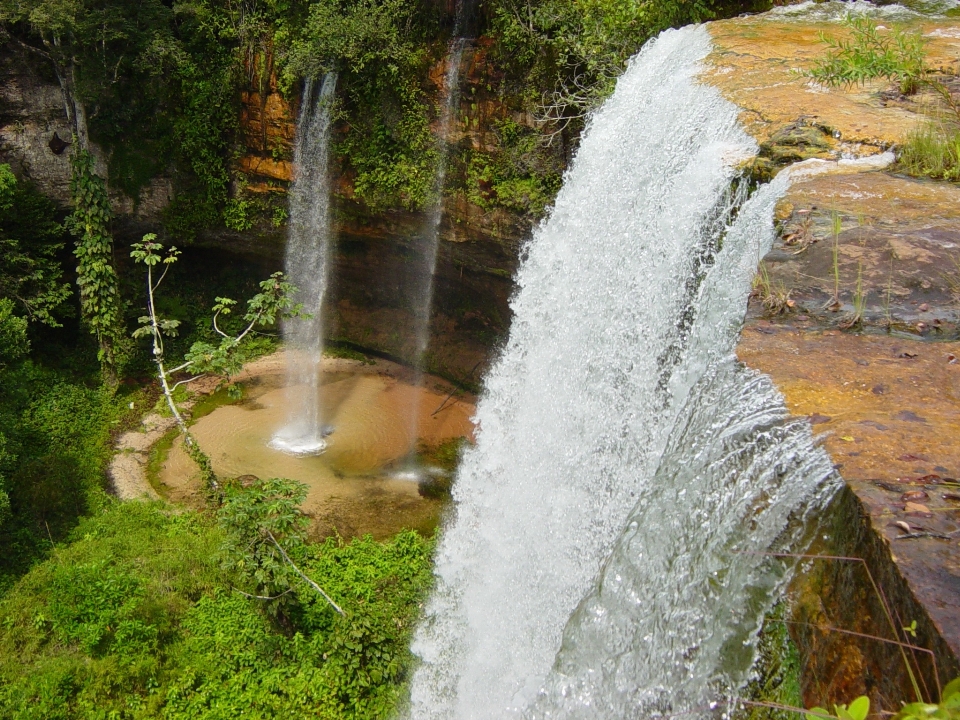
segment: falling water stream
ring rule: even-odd
[[[449,44],[438,131],[438,159],[434,170],[433,199],[425,219],[421,240],[422,246],[421,257],[410,265],[412,276],[409,283],[410,302],[413,318],[414,354],[412,361],[415,374],[413,385],[419,385],[422,381],[424,360],[429,340],[429,329],[434,291],[434,282],[443,213],[443,193],[445,186],[448,161],[448,144],[460,106],[460,71],[468,41],[462,34],[471,10],[472,0],[458,0],[453,31],[454,38]],[[409,434],[411,449],[415,449],[418,436],[420,411],[418,393],[409,412]],[[419,471],[414,467],[411,472],[415,474]]]
[[[306,81],[296,132],[294,156],[294,181],[290,191],[289,230],[285,263],[288,280],[299,289],[294,301],[302,304],[305,316],[283,321],[283,335],[287,352],[287,423],[271,438],[270,447],[293,454],[307,455],[321,453],[327,445],[324,438],[328,431],[320,416],[320,384],[319,371],[322,354],[322,305],[327,285],[331,247],[329,148],[333,102],[337,78],[335,72],[325,74],[318,91],[313,80]]]
[[[748,198],[735,166],[757,150],[737,122],[738,109],[696,78],[712,45],[705,27],[666,31],[633,59],[612,96],[592,119],[550,217],[535,231],[518,274],[510,339],[488,375],[476,415],[478,443],[465,454],[454,489],[455,513],[441,535],[436,558],[436,584],[412,647],[421,660],[411,684],[412,718],[628,718],[696,711],[744,684],[753,661],[756,632],[788,572],[762,553],[799,544],[807,517],[832,494],[838,481],[826,453],[814,447],[808,423],[790,420],[779,395],[766,377],[740,367],[733,354],[757,261],[771,245],[773,206],[789,185],[789,170]]]

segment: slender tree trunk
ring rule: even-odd
[[[44,38],[44,44],[48,50],[48,55],[54,68],[62,93],[67,120],[72,125],[77,144],[81,150],[89,150],[89,133],[85,108],[77,93],[76,80],[77,71],[75,59],[64,55],[62,42],[60,36],[54,36],[50,39]]]

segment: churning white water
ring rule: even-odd
[[[297,125],[294,155],[294,178],[289,197],[289,217],[285,267],[288,280],[299,289],[294,299],[303,306],[304,317],[284,320],[283,333],[286,349],[289,418],[286,425],[277,432],[270,443],[271,447],[294,454],[318,454],[326,447],[324,437],[327,432],[320,417],[319,370],[322,353],[322,306],[328,280],[331,239],[329,153],[332,111],[337,75],[331,71],[325,75],[318,91],[312,80],[306,81]]]
[[[736,164],[757,150],[737,124],[737,109],[695,78],[711,46],[705,27],[664,32],[631,62],[611,98],[593,117],[551,216],[536,230],[519,271],[510,339],[485,382],[477,413],[477,444],[465,454],[454,489],[455,515],[442,534],[436,560],[436,586],[412,646],[421,661],[411,684],[412,718],[624,718],[694,710],[743,681],[753,659],[752,638],[783,573],[758,552],[788,544],[801,532],[804,509],[828,494],[834,471],[825,453],[812,447],[809,425],[788,421],[781,399],[767,379],[739,367],[732,354],[756,265],[772,239],[772,207],[789,183],[786,173],[750,197],[736,187]]]

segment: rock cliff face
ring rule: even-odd
[[[509,326],[509,298],[520,246],[531,230],[532,219],[497,208],[485,210],[468,202],[460,192],[445,196],[430,343],[427,354],[428,370],[475,385],[491,352]],[[412,326],[406,302],[406,269],[425,223],[425,213],[394,210],[371,212],[354,194],[350,176],[340,176],[334,200],[337,245],[327,323],[331,337],[402,360],[412,357],[414,341],[400,330]],[[34,57],[10,44],[0,51],[0,162],[8,162],[19,176],[33,181],[42,191],[66,207],[70,201],[69,148],[50,149],[54,134],[69,143],[72,135],[59,85],[41,57]],[[292,156],[298,103],[279,93],[271,55],[251,57],[246,85],[241,97],[241,140],[244,150],[236,163],[244,193],[283,198],[293,178]],[[471,148],[490,152],[497,145],[492,122],[511,115],[490,89],[496,71],[487,59],[487,43],[481,39],[464,54],[462,73],[463,102],[449,142],[454,153]],[[197,244],[256,260],[271,270],[282,267],[286,231],[264,220],[245,233],[221,229],[198,238]],[[143,189],[139,203],[112,189],[118,243],[136,240],[142,232],[159,230],[161,213],[174,192],[169,178],[158,178]],[[430,71],[430,81],[438,89],[447,69],[440,63]],[[104,153],[94,146],[100,173],[108,175]]]
[[[917,645],[910,661],[927,698],[936,698],[936,676],[928,651],[932,651],[943,683],[960,673],[960,507],[957,481],[960,459],[955,440],[960,424],[960,344],[957,337],[960,242],[957,186],[877,171],[851,175],[838,163],[837,172],[796,182],[776,210],[781,235],[762,265],[738,352],[742,361],[772,376],[793,412],[807,416],[848,484],[827,522],[829,539],[816,544],[816,553],[861,557],[866,565],[845,560],[817,561],[797,582],[792,629],[804,658],[804,699],[807,705],[847,701],[864,692],[876,708],[890,711],[915,698],[900,649],[891,643],[850,635],[860,633]],[[761,144],[761,157],[751,170],[761,178],[794,161],[812,157],[835,160],[872,155],[901,143],[927,116],[933,100],[925,95],[904,98],[890,82],[830,90],[811,82],[799,73],[826,51],[819,34],[843,35],[841,27],[810,8],[710,24],[717,48],[703,77],[743,109],[742,122]],[[960,54],[960,26],[953,22],[887,15],[881,24],[903,24],[924,34],[931,66],[951,66]],[[876,580],[895,619],[892,629],[880,598],[869,583],[865,567]],[[913,636],[898,630],[916,620]]]
[[[532,219],[498,208],[484,209],[467,201],[462,193],[448,192],[445,196],[435,283],[435,301],[426,360],[428,371],[476,385],[493,350],[509,326],[509,299],[520,247],[532,228]],[[349,175],[338,176],[334,205],[337,245],[326,325],[330,337],[405,361],[413,356],[415,340],[402,331],[414,325],[407,304],[410,256],[417,253],[426,218],[425,213],[394,210],[372,213],[355,195]],[[251,75],[242,99],[242,128],[246,150],[238,165],[250,180],[246,190],[256,193],[283,193],[293,179],[292,154],[297,108],[279,93],[270,58],[256,58],[252,64],[261,70]],[[486,43],[481,39],[463,55],[461,90],[464,99],[448,142],[453,154],[470,149],[489,151],[496,148],[493,122],[511,115],[489,89],[495,70],[487,59]],[[240,241],[249,251],[266,254],[279,263],[283,234],[263,228],[265,235]],[[430,71],[431,82],[438,88],[447,71],[441,62]],[[448,188],[458,180],[448,174]]]
[[[72,129],[67,120],[63,97],[54,77],[45,77],[42,58],[14,52],[8,47],[0,55],[0,161],[9,163],[19,177],[31,179],[43,193],[63,204],[70,202],[69,185],[70,175],[69,150],[57,153],[49,146],[55,134],[66,142],[71,142]]]
[[[72,127],[67,118],[63,96],[52,70],[44,59],[9,42],[0,48],[0,162],[9,164],[18,177],[33,182],[40,191],[66,207],[70,201],[70,178],[69,145],[72,141]],[[168,178],[156,178],[142,189],[138,204],[115,189],[110,193],[115,212],[135,224],[156,220],[171,199],[172,187]],[[95,146],[91,148],[97,160],[98,171],[106,176],[106,164],[103,152]]]

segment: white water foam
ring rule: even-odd
[[[421,661],[412,682],[410,715],[414,718],[500,718],[516,716],[620,718],[683,705],[702,695],[681,684],[710,683],[719,659],[737,668],[730,678],[746,672],[725,650],[727,639],[755,631],[761,598],[735,618],[720,618],[704,639],[688,626],[747,599],[771,597],[762,561],[731,562],[737,548],[762,548],[790,534],[788,519],[809,502],[833,471],[825,455],[812,447],[808,428],[786,422],[782,402],[767,380],[737,369],[731,356],[753,273],[772,236],[771,208],[788,183],[786,174],[744,204],[745,191],[731,191],[737,161],[755,153],[756,145],[737,125],[738,109],[695,79],[712,44],[704,27],[665,32],[633,59],[611,98],[591,121],[551,216],[534,234],[519,273],[510,340],[488,377],[477,410],[477,445],[465,454],[454,490],[455,516],[442,533],[436,560],[436,586],[412,646]],[[704,659],[688,677],[672,673],[679,646]],[[650,596],[648,623],[639,637],[629,629]],[[765,514],[766,490],[735,482],[739,475],[767,483],[772,514]],[[708,589],[721,569],[735,590],[713,593]],[[752,512],[758,511],[756,541],[746,544],[737,533],[754,522]],[[788,467],[789,484],[771,468]]]

